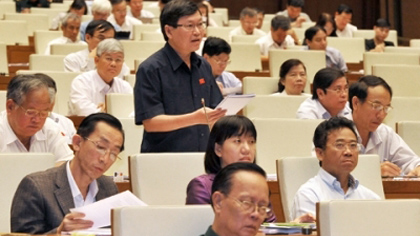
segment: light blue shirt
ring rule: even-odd
[[[222,92],[223,95],[241,93],[242,91],[242,82],[233,74],[229,72],[224,71],[222,74],[216,77],[216,81],[222,83],[222,84],[224,88]]]
[[[349,187],[346,193],[342,190],[340,183],[337,179],[322,168],[321,167],[317,175],[309,180],[299,188],[294,198],[294,201],[291,213],[291,219],[294,219],[307,213],[310,213],[315,216],[316,214],[316,203],[321,201],[336,200],[348,200],[352,199],[354,200],[369,199],[380,200],[379,196],[371,190],[361,185],[354,177],[350,175],[349,182]]]
[[[346,63],[340,51],[334,48],[330,47],[327,46],[325,51],[326,55],[326,66],[332,68],[336,68],[342,71],[343,72],[347,72],[348,70]],[[308,46],[306,46],[305,45],[304,50],[309,50]]]
[[[318,99],[312,99],[312,97],[309,97],[300,105],[298,109],[296,114],[296,118],[301,119],[327,119],[331,118],[331,115],[319,101]],[[343,110],[338,113],[337,116],[340,117],[346,117],[351,114],[351,110],[349,106],[349,103],[347,102]]]

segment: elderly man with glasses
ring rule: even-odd
[[[348,82],[343,72],[335,68],[325,68],[318,71],[315,75],[313,82],[313,94],[311,98],[307,98],[299,107],[296,115],[298,119],[327,119],[338,116],[344,117],[351,113],[348,102]]]
[[[87,205],[118,193],[117,187],[111,178],[103,175],[118,158],[119,153],[124,150],[124,133],[121,122],[111,115],[104,113],[96,113],[87,117],[81,122],[76,135],[73,136],[73,146],[75,153],[73,160],[54,168],[28,175],[22,180],[17,189],[11,207],[11,231],[32,234],[60,234],[63,232],[91,228],[94,222],[83,219],[84,214],[79,212],[70,213],[70,209]]]
[[[404,141],[392,128],[382,123],[386,116],[392,109],[391,105],[392,93],[392,89],[382,78],[375,76],[366,76],[350,86],[349,95],[350,106],[352,110],[352,118],[354,122],[357,133],[358,141],[362,146],[361,153],[366,154],[377,154],[382,158],[381,171],[383,176],[400,176],[398,175],[420,176],[420,158]]]
[[[231,31],[230,30],[229,36],[231,42],[234,35],[252,35],[265,36],[266,34],[265,32],[261,30],[256,28],[257,24],[258,24],[257,11],[254,9],[247,7],[241,11],[240,16],[240,23],[241,25]]]
[[[53,88],[49,88],[47,81],[40,75],[17,75],[8,83],[7,93],[6,110],[0,113],[0,153],[23,152],[49,152],[55,154],[56,166],[73,158],[73,153],[69,146],[58,125],[54,121],[49,118],[54,102],[55,96],[55,92]]]

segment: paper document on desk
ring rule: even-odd
[[[218,105],[216,108],[226,109],[227,110],[226,115],[234,115],[236,114],[248,104],[255,96],[255,94],[244,94],[242,95],[229,95],[224,98]]]
[[[71,212],[81,212],[85,214],[84,220],[90,220],[94,222],[92,229],[111,225],[110,218],[111,209],[118,207],[127,206],[137,205],[144,206],[148,205],[142,201],[129,191],[125,191],[115,195],[101,200],[96,202],[92,204],[77,208],[70,209]]]

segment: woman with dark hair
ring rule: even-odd
[[[328,13],[321,13],[316,23],[316,26],[319,26],[325,29],[327,36],[336,37],[337,37],[336,32],[335,33],[336,28],[334,19],[332,15]]]
[[[306,85],[307,79],[306,68],[302,61],[295,59],[289,59],[282,64],[280,68],[280,77],[278,85],[278,92],[273,94],[277,96],[292,95],[297,95],[310,96],[310,94],[302,93]]]
[[[68,11],[66,12],[59,13],[52,21],[50,29],[57,30],[59,29],[59,25],[60,23],[66,15],[68,13],[74,13],[80,16],[85,15],[87,14],[88,10],[85,0],[74,0],[72,4],[70,6]]]

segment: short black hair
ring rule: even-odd
[[[344,13],[348,14],[352,14],[353,12],[352,8],[349,6],[345,4],[340,4],[337,9],[338,14],[340,14],[344,12]]]
[[[212,185],[211,192],[212,196],[214,192],[218,191],[222,193],[227,196],[230,192],[233,184],[232,182],[232,178],[237,172],[242,171],[250,172],[254,173],[259,174],[263,177],[266,178],[266,174],[264,170],[260,167],[257,165],[253,163],[237,162],[238,163],[233,163],[228,165],[221,170],[220,171],[215,177]],[[213,202],[210,203],[213,205]]]
[[[193,2],[188,0],[173,0],[166,4],[163,9],[160,15],[160,20],[161,30],[164,36],[165,41],[169,41],[165,31],[165,25],[168,25],[177,28],[177,24],[180,18],[185,16],[189,16],[194,14],[198,11],[201,16],[201,13],[196,3]]]
[[[315,130],[313,138],[313,142],[315,147],[318,148],[325,150],[327,142],[328,136],[331,132],[340,129],[345,128],[349,128],[354,134],[357,138],[356,130],[355,132],[353,121],[350,120],[344,117],[333,117],[327,120],[326,120],[319,124]]]
[[[126,0],[110,0],[112,6],[117,5],[115,4],[120,4],[122,2]]]
[[[287,3],[288,6],[290,6],[302,8],[304,7],[304,0],[288,0]]]
[[[352,98],[357,97],[361,103],[364,103],[368,95],[368,88],[370,87],[383,86],[389,93],[392,99],[392,90],[385,80],[380,77],[372,75],[367,75],[369,76],[364,76],[360,78],[357,82],[352,84],[349,89],[349,103],[351,109],[353,110]]]
[[[284,62],[283,62],[280,68],[280,78],[278,84],[278,92],[283,92],[283,91],[285,88],[285,86],[281,83],[285,81],[285,78],[286,76],[293,67],[300,65],[302,65],[306,73],[306,68],[303,62],[298,59],[290,59]]]
[[[208,141],[207,149],[206,149],[204,162],[205,168],[206,173],[211,174],[215,174],[220,171],[221,167],[221,157],[217,156],[215,152],[215,144],[223,145],[226,139],[235,136],[240,136],[244,134],[250,134],[256,141],[257,137],[257,133],[254,125],[250,119],[244,116],[236,115],[231,116],[226,116],[221,118],[216,122],[211,130]]]
[[[86,3],[85,0],[74,0],[72,4],[70,5],[70,9],[68,11],[69,13],[71,8],[72,9],[74,9],[79,10],[83,8],[84,8],[84,12],[83,15],[87,15],[88,11],[88,8]]]
[[[344,77],[347,79],[342,71],[336,68],[323,68],[316,73],[314,77],[313,84],[313,91],[312,99],[318,99],[317,90],[318,89],[322,89],[326,94],[327,92],[327,88],[331,86],[332,83],[338,79]]]
[[[94,36],[94,33],[97,31],[102,32],[100,33],[105,32],[112,29],[114,32],[114,37],[115,35],[115,29],[111,23],[105,20],[93,20],[87,25],[86,30],[86,34],[91,35],[89,36]]]
[[[94,113],[84,118],[80,124],[79,129],[78,127],[77,134],[79,135],[83,138],[89,137],[95,130],[96,126],[98,122],[103,122],[120,131],[123,137],[123,142],[120,151],[124,151],[124,145],[125,137],[123,128],[121,122],[115,117],[109,114],[105,113]]]
[[[388,20],[383,18],[379,18],[375,23],[375,25],[373,26],[385,28],[390,28],[391,26]]]
[[[325,32],[326,34],[326,30],[322,27],[318,26],[311,26],[313,27],[309,27],[305,32],[305,39],[310,40],[308,41],[312,41],[313,38],[320,30]]]
[[[219,55],[223,53],[230,54],[231,52],[231,47],[228,42],[221,38],[217,37],[209,36],[205,42],[204,43],[203,49],[202,51],[202,55],[206,54],[210,56]]]
[[[291,23],[289,18],[285,16],[280,15],[276,15],[271,21],[271,27],[273,30],[274,31],[278,30],[279,28],[285,31],[289,30],[291,27]]]
[[[320,27],[324,28],[327,23],[330,22],[333,26],[335,29],[335,21],[332,15],[328,13],[326,13],[324,12],[320,14],[316,23],[316,26],[320,26]]]

